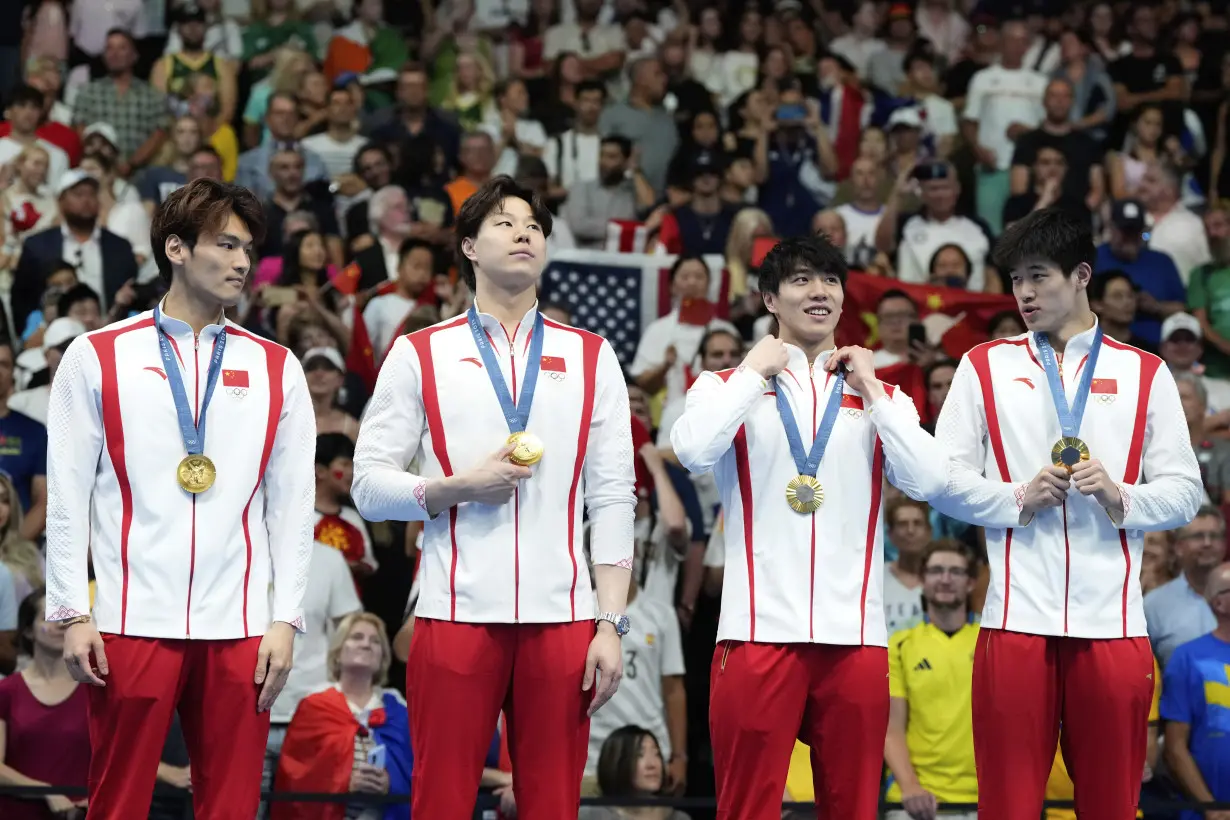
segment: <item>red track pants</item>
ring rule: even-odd
[[[883,647],[723,642],[717,646],[711,670],[710,730],[715,760],[719,820],[779,820],[791,754],[796,738],[810,746],[814,785],[819,820],[873,820],[877,817],[878,797],[889,706],[887,650]]]
[[[174,711],[178,709],[191,762],[194,814],[197,820],[252,820],[258,808],[263,760],[269,731],[269,712],[257,714],[258,686],[253,683],[261,637],[232,640],[178,640],[102,635],[109,669],[105,688],[89,687],[88,713],[91,748],[88,820],[131,820],[148,815],[159,762]]]
[[[1130,820],[1136,815],[1146,751],[1148,715],[1154,690],[1152,653],[1147,638],[1093,639],[1041,636],[984,628],[980,632],[975,655],[972,698],[974,741],[979,793],[978,816],[1001,820],[1035,820],[1040,814],[1062,722],[1063,755],[1075,787],[1075,811],[1082,820]]]

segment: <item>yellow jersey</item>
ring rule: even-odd
[[[969,622],[951,637],[927,621],[896,633],[889,640],[889,697],[905,699],[908,705],[906,740],[911,760],[921,786],[936,796],[941,803],[972,803],[978,801],[972,726],[972,671],[979,626]],[[890,774],[886,799],[890,802],[901,801],[901,788]]]
[[[1061,746],[1056,752],[1051,771],[1047,781],[1045,796],[1047,800],[1070,801],[1074,799],[1074,786],[1062,755]],[[1148,721],[1154,724],[1160,720],[1160,699],[1162,688],[1162,676],[1155,657],[1153,674],[1154,690]],[[1046,820],[1076,820],[1076,815],[1073,809],[1046,809]],[[1144,816],[1138,812],[1137,817]]]

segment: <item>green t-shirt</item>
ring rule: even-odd
[[[1209,325],[1224,338],[1230,338],[1230,267],[1216,268],[1209,264],[1193,271],[1188,286],[1188,305],[1191,310],[1206,309]],[[1230,378],[1230,357],[1206,343],[1201,361],[1205,367],[1207,376],[1218,378]]]
[[[280,24],[254,23],[246,27],[243,32],[243,59],[245,63],[257,56],[279,47],[287,45],[297,46],[316,59],[321,58],[313,27],[310,23],[299,21],[285,21]],[[257,79],[262,78],[270,72],[268,68],[254,73]]]

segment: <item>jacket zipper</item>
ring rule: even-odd
[[[192,589],[195,567],[195,544],[196,494],[192,493],[191,506],[190,565],[186,618],[186,637],[191,638],[191,611]],[[194,423],[199,424],[199,335],[194,333]]]
[[[1065,596],[1064,605],[1063,630],[1065,637],[1068,633],[1068,617],[1070,590],[1070,570],[1071,566],[1070,545],[1068,533],[1068,527],[1066,501],[1061,504],[1061,511],[1063,522],[1065,549],[1065,581],[1064,592]],[[1057,354],[1057,364],[1061,387],[1065,394],[1066,399],[1066,386],[1064,382],[1062,354]]]
[[[519,484],[514,489],[514,621],[519,624],[519,581],[520,573],[519,550]],[[511,379],[511,392],[514,406],[518,400],[518,395],[515,360],[515,341],[519,328],[519,324],[510,337],[505,329],[504,331],[509,345],[509,352]]]
[[[814,639],[814,604],[816,561],[816,513],[814,510],[811,514],[810,553],[809,617],[809,641]],[[813,447],[815,437],[817,433],[817,415],[818,397],[814,380],[814,363],[809,363],[809,381],[811,388],[813,402],[811,427],[813,434]],[[778,389],[781,389],[781,382]]]

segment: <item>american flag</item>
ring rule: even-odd
[[[572,250],[556,252],[544,271],[540,292],[541,299],[564,303],[572,309],[573,325],[601,335],[611,343],[621,363],[626,367],[632,362],[641,336],[649,323],[671,311],[669,271],[676,257],[659,255],[616,253],[604,251]],[[709,299],[716,304],[719,318],[727,318],[729,280],[721,255],[704,257],[711,271]]]

